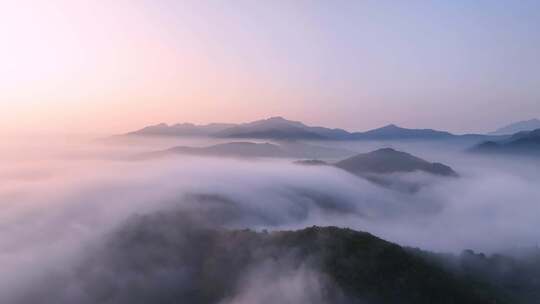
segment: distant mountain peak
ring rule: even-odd
[[[344,133],[349,136],[349,133],[343,130],[333,130],[321,127],[311,127],[304,124],[302,122],[289,120],[279,116],[269,118],[238,125],[224,130],[213,135],[218,137],[235,138],[247,138],[270,139],[288,140],[307,139],[318,140],[331,138],[336,133]]]
[[[273,117],[268,118],[265,120],[272,121],[290,121],[290,120],[283,118],[285,117],[279,116],[275,116]]]
[[[389,124],[385,126],[384,126],[381,128],[379,129],[404,129],[394,124]]]
[[[526,120],[513,123],[498,129],[490,134],[499,135],[506,135],[513,134],[524,131],[529,131],[540,128],[540,119],[534,118],[532,119]]]
[[[373,173],[380,174],[403,172],[423,171],[432,174],[446,176],[457,176],[457,173],[451,168],[445,165],[438,163],[432,163],[405,152],[399,151],[392,148],[383,148],[368,153],[360,154],[338,162],[336,166],[352,173],[361,175]]]
[[[355,133],[355,137],[362,139],[428,139],[439,139],[448,138],[454,136],[450,133],[431,129],[409,129],[400,127],[394,124],[390,124],[376,129],[374,129],[361,133]]]
[[[371,153],[404,153],[402,152],[401,152],[389,147],[385,148],[383,148],[370,152]]]
[[[299,121],[290,120],[285,118],[281,116],[273,116],[275,117],[270,117],[266,119],[258,120],[251,123],[249,123],[246,125],[253,124],[270,124],[289,125],[299,126],[301,127],[305,127],[307,126],[303,123]]]
[[[493,141],[486,141],[471,148],[467,151],[479,153],[493,153],[529,156],[538,157],[540,149],[540,128],[529,131],[521,131],[504,140],[495,142]]]
[[[178,123],[173,125],[169,125],[165,123],[160,123],[160,124],[148,126],[136,131],[130,132],[125,135],[146,136],[209,136],[214,133],[232,126],[232,124],[224,124],[216,123],[205,125],[196,125],[192,123]]]
[[[177,123],[172,126],[173,127],[195,127],[196,125],[192,123]],[[166,123],[165,125],[167,126]]]
[[[458,138],[462,135],[455,135],[448,132],[431,129],[415,129],[405,128],[392,123],[382,127],[362,132],[352,132],[342,129],[307,125],[300,121],[290,120],[282,116],[273,116],[266,118],[241,124],[212,123],[201,125],[189,123],[180,123],[172,125],[163,124],[149,126],[125,135],[160,136],[201,136],[219,138],[243,138],[292,141],[297,140],[440,140]],[[486,135],[480,135],[470,134],[461,138],[472,140],[491,139]],[[530,123],[540,122],[540,120],[532,119]]]

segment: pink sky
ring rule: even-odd
[[[539,65],[537,58],[539,38],[527,30],[539,19],[530,7],[500,8],[496,6],[474,7],[463,13],[459,7],[404,5],[368,1],[364,3],[303,1],[293,2],[279,1],[258,5],[250,1],[219,2],[215,1],[54,1],[8,1],[0,3],[0,44],[0,109],[1,133],[118,133],[161,122],[244,122],[277,115],[312,124],[363,130],[393,123],[409,127],[429,127],[460,132],[487,131],[512,121],[540,116]],[[486,10],[493,15],[479,13]]]

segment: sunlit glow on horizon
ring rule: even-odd
[[[0,133],[118,133],[161,122],[244,122],[278,115],[312,124],[361,130],[392,123],[413,127],[429,127],[460,132],[489,130],[511,121],[540,116],[539,61],[540,38],[529,29],[539,25],[538,4],[526,1],[508,8],[496,2],[472,5],[465,2],[442,8],[435,4],[411,5],[366,2],[355,4],[340,2],[330,8],[323,2],[279,2],[256,5],[244,0],[225,5],[212,1],[122,1],[108,2],[55,0],[51,1],[5,1],[0,4],[0,67]]]

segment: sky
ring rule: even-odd
[[[540,117],[540,1],[471,1],[465,0],[441,1],[284,1],[211,1],[156,1],[0,0],[0,134],[84,133],[93,134],[119,133],[162,122],[244,122],[272,116],[280,116],[314,125],[337,127],[360,131],[394,123],[404,127],[444,129],[458,133],[490,131],[514,121]]]

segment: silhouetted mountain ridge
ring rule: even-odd
[[[223,130],[214,134],[217,137],[240,138],[282,139],[332,139],[341,137],[345,138],[351,134],[343,129],[332,129],[321,127],[311,127],[297,121],[287,120],[281,117],[272,117],[272,118],[260,120],[243,124]]]
[[[271,118],[240,124],[212,124],[200,126],[189,124],[180,124],[169,126],[165,124],[161,124],[144,128],[140,130],[126,134],[130,136],[205,136],[221,138],[245,138],[273,140],[391,140],[446,140],[455,139],[478,140],[485,140],[499,137],[475,134],[457,135],[448,132],[429,129],[413,129],[403,128],[392,124],[379,128],[362,132],[351,132],[337,128],[329,128],[317,126],[308,126],[301,122],[288,120],[282,117],[271,117]]]
[[[403,174],[415,172],[423,172],[442,177],[458,177],[458,174],[449,166],[439,163],[431,163],[408,153],[399,151],[389,148],[384,148],[370,152],[356,155],[333,164],[316,159],[295,161],[295,164],[307,166],[333,166],[365,179],[378,185],[395,190],[410,193],[415,193],[428,184],[412,180],[403,179],[394,174]]]
[[[538,119],[532,119],[523,121],[516,122],[498,129],[495,131],[490,133],[490,134],[495,135],[507,135],[514,134],[518,132],[535,130],[540,128],[540,120]]]
[[[190,123],[182,123],[169,126],[168,124],[163,123],[155,125],[146,127],[142,129],[132,132],[125,134],[131,136],[209,136],[215,133],[233,126],[235,124],[213,123],[205,125],[197,125]]]
[[[434,130],[432,129],[409,129],[400,127],[393,124],[392,124],[376,129],[371,130],[364,132],[358,132],[353,134],[354,139],[370,139],[379,140],[402,139],[446,139],[457,136],[447,132]]]
[[[367,153],[357,155],[339,162],[334,165],[356,175],[373,174],[385,174],[421,171],[435,175],[446,176],[457,176],[457,173],[450,167],[440,163],[431,163],[408,153],[395,150],[391,148],[385,148]]]
[[[540,128],[532,131],[522,131],[513,135],[506,140],[500,141],[487,141],[479,144],[469,149],[469,152],[495,154],[502,154],[526,156],[531,156],[536,157],[540,156]]]
[[[89,255],[78,269],[78,277],[82,287],[95,302],[119,303],[172,303],[185,302],[197,304],[222,303],[244,293],[247,282],[260,283],[247,285],[261,290],[246,290],[254,295],[251,299],[257,303],[281,299],[281,294],[261,292],[270,289],[274,281],[299,282],[290,279],[291,275],[305,273],[306,268],[311,271],[302,283],[310,283],[309,278],[318,274],[316,286],[307,285],[300,295],[316,295],[317,303],[426,304],[471,304],[514,303],[487,281],[470,279],[467,273],[463,274],[454,273],[427,258],[367,233],[333,227],[313,227],[295,231],[257,232],[246,230],[231,230],[199,227],[194,216],[180,213],[168,212],[135,217],[109,238],[100,251]],[[305,303],[313,303],[308,298],[302,298]],[[145,288],[129,288],[140,285]]]
[[[187,155],[225,157],[233,157],[244,158],[257,157],[280,158],[339,158],[349,156],[355,153],[347,150],[294,142],[283,142],[278,144],[246,142],[231,142],[202,147],[180,146],[161,151],[147,153],[137,156],[143,159],[167,156],[178,154]]]

